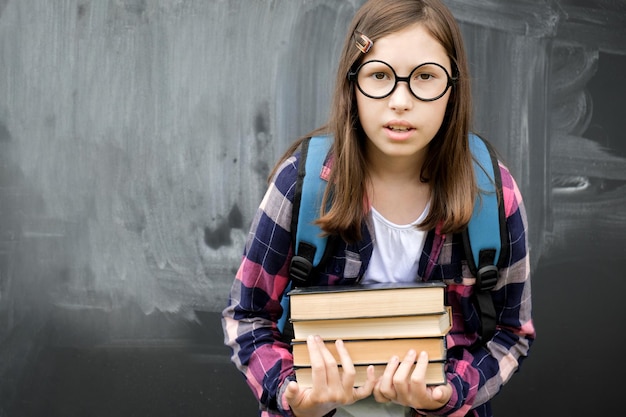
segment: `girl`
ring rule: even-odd
[[[232,359],[259,400],[262,416],[320,417],[327,415],[404,415],[405,409],[416,415],[491,416],[490,398],[506,383],[528,353],[535,335],[532,323],[526,217],[519,190],[507,169],[500,165],[510,245],[508,265],[500,270],[500,280],[491,293],[496,307],[497,329],[491,340],[481,342],[473,290],[474,278],[467,267],[458,233],[468,224],[477,193],[468,141],[471,115],[470,78],[460,31],[452,15],[440,0],[369,0],[357,11],[348,32],[339,63],[330,121],[311,135],[330,134],[335,138],[323,175],[327,175],[333,192],[331,205],[327,209],[324,201],[318,222],[327,234],[338,238],[332,256],[315,277],[313,285],[441,280],[446,283],[446,302],[453,310],[453,326],[448,336],[447,384],[433,387],[424,384],[426,354],[409,350],[403,358],[391,357],[383,375],[377,378],[370,369],[364,386],[354,387],[353,363],[341,341],[336,342],[341,358],[339,366],[318,336],[307,340],[313,369],[313,388],[301,388],[295,380],[289,343],[282,340],[276,324],[282,313],[279,300],[288,283],[288,268],[293,251],[290,233],[291,211],[299,157],[300,139],[286,153],[271,173],[269,187],[252,224],[243,259],[232,287],[229,304],[223,312],[225,343],[233,349]]]

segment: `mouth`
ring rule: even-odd
[[[409,124],[408,122],[402,121],[392,121],[383,126],[385,128],[392,131],[392,132],[405,133],[415,129],[414,128],[414,127]]]
[[[409,140],[413,135],[416,128],[407,121],[403,120],[391,120],[383,126],[384,129],[388,138],[389,139],[394,142],[403,142]]]
[[[385,126],[388,129],[395,132],[407,132],[411,130],[412,130],[412,128],[404,126],[400,126],[389,125]]]

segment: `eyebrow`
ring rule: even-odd
[[[428,60],[430,61],[425,61],[411,67],[409,73],[419,66],[427,64],[435,64],[440,66],[450,73],[451,69],[452,71],[452,66],[449,70],[444,63],[439,62],[432,60]],[[378,59],[374,58],[373,59],[369,59],[364,61],[360,64],[358,65],[362,65],[368,62],[372,62],[372,61],[384,63],[390,67],[397,73],[396,68],[395,66],[388,62],[382,59]]]

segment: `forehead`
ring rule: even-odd
[[[378,59],[386,62],[393,66],[397,71],[409,71],[416,66],[425,62],[434,62],[443,65],[446,69],[450,70],[450,61],[447,52],[441,43],[435,38],[431,34],[425,26],[421,24],[417,24],[377,39],[365,58],[367,60]]]

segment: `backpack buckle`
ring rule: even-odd
[[[296,255],[292,257],[290,264],[290,275],[296,286],[301,285],[306,283],[308,278],[311,273],[313,269],[313,265],[309,260],[302,256]]]
[[[477,282],[476,283],[481,291],[490,290],[494,288],[497,282],[498,276],[498,268],[494,265],[485,265],[480,268],[477,273],[476,278]]]

